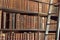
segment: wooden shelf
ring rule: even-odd
[[[35,29],[0,29],[0,31],[7,32],[45,32],[45,30]],[[55,30],[49,30],[49,33],[55,33],[57,31]]]
[[[3,12],[15,13],[19,13],[25,15],[33,15],[37,16],[37,15],[45,17],[49,16],[48,15],[48,13],[41,13],[35,12],[25,11],[21,11],[14,9],[4,8],[0,8],[0,10],[5,11]],[[52,16],[57,16],[57,17],[59,16],[53,13],[49,14]]]

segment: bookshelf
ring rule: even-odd
[[[55,34],[56,35],[57,32],[57,19],[58,19],[58,5],[56,5],[57,3],[49,3],[49,1],[46,0],[48,2],[45,2],[45,1],[39,1],[39,0],[27,0],[24,2],[24,0],[22,0],[23,1],[19,0],[20,1],[22,2],[24,7],[21,7],[22,6],[21,4],[20,5],[15,5],[16,3],[15,2],[16,2],[16,0],[15,1],[13,0],[14,2],[11,2],[12,4],[10,4],[10,6],[6,4],[7,5],[7,7],[5,6],[5,7],[0,7],[0,10],[1,10],[1,15],[0,16],[2,17],[0,18],[1,20],[0,21],[1,21],[1,24],[0,24],[1,25],[0,32],[1,32],[1,34],[3,33],[3,35],[2,36],[4,36],[3,38],[5,38],[5,35],[9,35],[6,37],[6,40],[9,39],[9,40],[14,40],[14,39],[19,40],[19,36],[16,35],[20,35],[21,37],[20,38],[21,40],[25,39],[25,40],[35,40],[35,37],[36,37],[36,39],[38,39],[38,40],[46,40],[44,38],[45,37],[46,27],[47,26],[47,19],[50,14],[52,18],[50,18],[52,20],[51,23],[49,24],[48,25],[50,25],[50,28],[49,31],[47,35],[49,36],[49,35],[54,35],[54,37],[53,36],[51,37],[52,39],[51,40],[55,40],[55,39],[53,39],[53,38],[56,38]],[[48,15],[48,11],[50,6],[54,6],[50,8],[50,11]],[[20,8],[18,9],[17,6],[21,7],[21,9]],[[9,0],[8,1],[6,0],[4,3],[6,2],[9,2]],[[28,2],[28,4],[25,3],[27,1]],[[40,36],[42,34],[41,38],[39,38]],[[37,5],[37,7],[33,7]],[[32,4],[30,4],[30,1]],[[28,5],[27,8],[26,5]],[[48,38],[48,40],[51,38]],[[24,5],[24,3],[26,4]],[[25,6],[26,8],[24,8]],[[37,35],[37,37],[35,35]],[[16,36],[16,38],[14,36]],[[57,10],[57,13],[56,13]],[[51,33],[51,34],[48,34]],[[35,4],[36,3],[36,5]],[[12,6],[12,5],[14,5]],[[11,6],[11,8],[10,7]],[[30,7],[32,7],[30,8]],[[35,8],[37,8],[35,9]],[[40,9],[42,9],[40,10]],[[6,17],[4,18],[4,17]],[[10,18],[12,18],[10,19]],[[57,18],[55,19],[55,18]],[[9,25],[7,26],[7,25]],[[54,25],[56,25],[54,26]],[[56,28],[54,29],[54,28]],[[14,35],[12,36],[12,35]],[[28,35],[26,36],[26,35]],[[11,36],[9,37],[9,36]],[[29,36],[27,37],[27,36]],[[44,36],[42,37],[42,36]],[[31,39],[31,38],[33,38]],[[11,0],[12,1],[12,0]],[[23,3],[24,2],[24,3]],[[15,4],[14,4],[15,3]],[[18,4],[18,3],[17,3]],[[4,5],[5,5],[5,4]],[[16,6],[16,7],[15,7]],[[41,7],[40,7],[41,6]],[[36,11],[36,12],[35,11]],[[1,16],[2,15],[2,16]],[[4,27],[5,26],[5,27]],[[52,26],[53,26],[53,27]],[[22,35],[22,36],[21,35]],[[23,37],[24,36],[24,37]],[[30,37],[29,37],[30,36]],[[38,37],[38,38],[37,38]],[[52,38],[53,37],[53,38]],[[11,38],[11,39],[10,39]],[[42,38],[42,39],[41,39]]]

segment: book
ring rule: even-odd
[[[2,26],[2,24],[1,26],[2,22],[2,10],[0,10],[0,30]]]
[[[28,7],[29,3],[28,4],[29,0],[24,0],[24,5],[25,9],[24,7],[25,11],[28,11],[28,9],[29,5]]]
[[[46,26],[46,24],[47,18],[45,17],[41,17],[41,24],[40,22],[41,26],[40,24],[41,28],[39,29],[45,30]]]
[[[29,28],[34,29],[35,29],[34,24],[34,16],[31,16],[31,27]]]
[[[2,7],[2,0],[0,0],[0,7]]]
[[[10,14],[9,17],[9,29],[12,29],[12,14]]]
[[[24,15],[24,25],[23,29],[27,29],[27,15]]]
[[[48,40],[55,40],[56,38],[56,33],[49,33],[48,36]]]
[[[33,12],[39,13],[38,12],[38,3],[37,2],[33,2]],[[32,4],[31,3],[31,5],[32,5]]]
[[[21,10],[24,11],[25,11],[25,3],[24,5],[25,0],[21,0]]]
[[[12,15],[12,29],[15,29],[16,28],[16,24],[15,21],[16,23],[15,17],[16,19],[16,14],[14,12]]]
[[[23,40],[27,40],[27,33],[25,32],[21,34],[23,34]]]
[[[28,32],[27,35],[27,40],[31,40],[28,38],[30,37]]]
[[[3,12],[3,29],[7,28],[6,27],[6,12]]]
[[[20,29],[20,21],[21,23],[20,18],[20,14],[18,14],[20,13],[16,14],[16,29]]]
[[[38,17],[39,16],[34,16],[34,26],[35,28],[33,29],[39,29],[39,25],[41,24],[37,23],[40,21]]]
[[[29,32],[29,40],[34,40],[34,33],[33,32]]]
[[[40,36],[39,38],[39,32],[35,32],[37,33],[33,33],[35,34],[34,38],[35,40],[39,40]]]
[[[39,32],[39,40],[44,40],[44,34],[45,33]]]
[[[39,14],[43,13],[42,12],[42,3],[39,3]]]
[[[23,29],[24,25],[24,15],[20,15],[20,22],[21,20],[20,25],[20,29]]]
[[[49,7],[49,5],[47,4],[42,4],[42,12],[44,13],[48,13]]]
[[[34,8],[34,2],[33,1],[29,1],[29,11],[32,12],[33,12]]]
[[[29,15],[27,15],[27,29],[32,29],[30,28],[31,26],[31,16]]]

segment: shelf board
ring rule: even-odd
[[[9,32],[45,32],[45,30],[35,29],[0,29],[0,31]],[[49,30],[49,33],[55,33],[57,31],[55,30]]]
[[[28,11],[21,11],[14,9],[4,8],[0,8],[0,10],[2,10],[4,12],[15,13],[19,13],[25,15],[33,15],[37,16],[37,15],[41,16],[45,17],[43,16],[47,17],[48,15],[48,13],[41,13]],[[53,16],[59,16],[53,13],[49,14]]]

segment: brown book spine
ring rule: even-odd
[[[38,3],[37,2],[33,2],[33,12],[37,12],[38,14]]]
[[[3,12],[3,29],[7,28],[6,27],[6,12]]]
[[[35,33],[29,32],[29,40],[34,40],[34,34]]]
[[[39,14],[43,13],[42,12],[42,3],[39,3]]]
[[[33,1],[29,1],[29,11],[32,12],[33,12],[34,9],[32,8],[34,7],[33,4],[34,6]]]
[[[20,14],[18,14],[20,13],[16,14],[16,29],[20,29]]]
[[[39,40],[39,33],[37,32],[36,31],[34,39],[37,40]]]
[[[0,10],[0,28],[1,30],[2,19],[2,10]]]
[[[30,37],[28,32],[27,35],[27,40],[31,40],[28,38]]]
[[[26,0],[21,0],[21,10],[24,11],[25,11],[25,3],[24,5],[25,1]]]
[[[24,25],[24,15],[20,15],[20,22],[21,20],[20,25],[20,29],[23,29]]]
[[[39,40],[44,40],[44,33],[39,32]]]
[[[2,7],[2,0],[0,0],[0,7]]]
[[[41,5],[43,6],[43,10],[42,8],[43,13],[47,13],[49,8],[49,6],[50,5],[46,4]]]
[[[30,26],[31,22],[31,16],[27,15],[27,29],[30,29],[31,25]]]
[[[9,29],[12,29],[12,14],[10,14],[9,17]]]
[[[24,15],[24,29],[27,29],[27,15]]]

